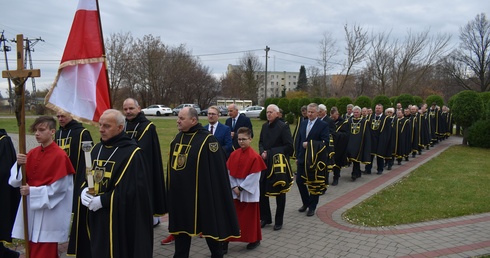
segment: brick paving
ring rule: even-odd
[[[297,211],[301,204],[299,193],[295,185],[287,196],[287,201],[283,229],[275,232],[270,224],[262,229],[263,239],[259,247],[250,251],[245,248],[246,243],[230,243],[227,257],[309,257],[371,257],[375,258],[396,257],[471,257],[490,254],[490,213],[480,214],[448,219],[388,227],[366,227],[351,224],[341,219],[342,213],[384,188],[396,182],[427,161],[438,155],[448,147],[452,145],[461,143],[461,138],[453,136],[401,165],[394,165],[392,171],[386,171],[381,175],[365,175],[351,183],[350,174],[351,168],[342,169],[339,185],[330,187],[325,195],[321,196],[316,215],[311,218]],[[167,216],[161,218],[161,224],[154,229],[154,257],[172,257],[174,249],[174,244],[160,245],[160,241],[168,235],[167,226]],[[196,237],[192,241],[190,257],[211,257],[204,239]],[[37,146],[34,138],[28,136],[27,149]],[[66,257],[66,243],[59,246],[62,257]],[[275,201],[271,197],[271,208],[275,209]],[[11,135],[12,139],[16,141],[16,135]]]

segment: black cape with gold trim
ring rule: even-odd
[[[328,171],[327,167],[328,159],[328,144],[322,141],[318,141],[310,140],[307,145],[305,152],[305,175],[306,173],[305,183],[307,187],[310,194],[315,195],[320,195],[324,193],[327,189],[326,180]]]
[[[262,125],[259,142],[259,153],[267,152],[267,169],[262,171],[261,176],[261,182],[265,181],[265,196],[276,196],[282,193],[287,193],[290,189],[293,183],[293,173],[290,167],[289,156],[293,150],[293,139],[290,132],[289,126],[277,117],[272,123],[266,122]]]
[[[93,257],[101,258],[110,257],[126,258],[135,257],[153,257],[153,223],[150,196],[146,174],[146,164],[141,150],[134,140],[130,139],[124,131],[105,142],[101,141],[92,150],[91,155],[93,162],[96,195],[101,197],[102,208],[96,211],[88,211],[88,218],[90,242]]]
[[[392,154],[393,150],[392,146],[390,143],[393,128],[391,125],[392,118],[383,114],[378,120],[375,115],[372,115],[370,120],[371,132],[371,155],[377,156],[383,158],[391,159]]]
[[[77,248],[77,241],[84,242],[88,242],[88,236],[86,220],[87,208],[80,203],[80,194],[85,181],[86,167],[84,153],[81,147],[82,141],[93,141],[89,131],[79,122],[75,120],[72,120],[63,127],[59,127],[55,134],[55,140],[59,147],[66,152],[75,170],[74,181],[74,188],[72,214],[73,214],[69,240],[67,254],[83,258],[87,258],[91,257],[90,250],[87,248]]]
[[[371,163],[371,130],[369,125],[369,121],[364,118],[357,118],[351,117],[349,120],[350,134],[347,146],[347,156],[349,161],[358,162],[362,163],[367,164]]]
[[[347,155],[347,148],[350,134],[349,130],[350,130],[348,121],[343,119],[344,118],[339,117],[337,121],[333,121],[337,129],[331,133],[333,137],[335,153],[334,158],[335,166],[339,168],[346,166],[348,162]]]
[[[20,193],[19,188],[15,188],[9,185],[8,181],[10,174],[10,170],[16,159],[16,153],[11,138],[9,137],[4,129],[0,129],[0,155],[1,159],[0,166],[0,204],[2,208],[0,214],[0,242],[12,242],[11,234],[13,225],[15,220],[20,199]]]
[[[126,125],[125,130],[128,136],[136,141],[143,152],[143,155],[147,162],[150,192],[151,198],[152,198],[153,212],[154,216],[161,216],[168,212],[166,205],[164,178],[164,172],[160,144],[155,125],[145,117],[144,113],[140,112],[132,121],[126,120]]]
[[[167,179],[168,187],[169,229],[170,234],[178,234],[182,233],[194,236],[202,233],[203,237],[208,237],[218,240],[225,240],[229,238],[237,238],[240,234],[236,211],[234,206],[226,164],[225,152],[219,145],[217,139],[206,130],[201,124],[197,124],[185,132],[179,132],[170,145]]]

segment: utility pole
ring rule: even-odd
[[[4,31],[2,31],[0,38],[1,44],[3,45],[1,49],[4,53],[5,60],[6,66],[6,70],[9,70],[7,54],[7,52],[11,51],[11,47],[6,45],[7,38],[6,40],[4,36]],[[9,77],[8,79],[8,90],[9,98],[8,103],[9,101],[9,108],[10,112],[12,112],[13,104],[14,106],[12,95],[12,90],[11,81]]]
[[[24,47],[25,52],[24,57],[25,55],[24,64],[24,69],[27,69],[27,62],[29,62],[29,67],[32,71],[33,67],[31,52],[34,52],[34,45],[35,45],[40,41],[44,42],[44,40],[40,37],[38,38],[32,39],[26,38],[23,40],[27,43],[25,43],[25,49]],[[31,100],[33,104],[37,104],[36,91],[37,91],[36,87],[35,78],[31,76],[32,86]],[[12,42],[16,42],[15,38]]]
[[[267,78],[268,62],[268,51],[271,49],[267,46],[266,46],[265,50],[266,52],[265,72],[265,77],[264,94],[264,104],[267,98],[267,80],[268,76]]]

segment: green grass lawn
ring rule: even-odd
[[[488,212],[490,211],[490,158],[490,150],[457,145],[451,147],[438,156],[421,166],[404,179],[381,191],[365,201],[344,213],[343,218],[355,224],[366,226],[388,226],[427,221]]]

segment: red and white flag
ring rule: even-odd
[[[56,111],[63,110],[72,114],[73,117],[78,120],[91,123],[98,122],[101,115],[105,110],[111,108],[109,89],[105,60],[105,54],[97,4],[96,0],[79,0],[78,6],[56,78],[51,88],[46,97],[45,102],[47,107]]]

